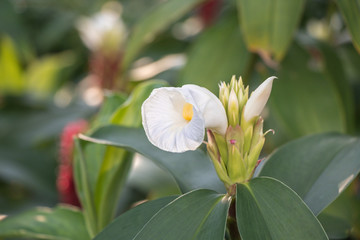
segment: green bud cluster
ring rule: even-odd
[[[237,81],[234,75],[229,85],[223,82],[219,85],[220,91],[219,97],[226,111],[228,119],[228,127],[225,136],[219,134],[210,130],[207,131],[208,142],[207,146],[208,152],[212,160],[218,175],[220,179],[224,182],[228,189],[235,183],[242,183],[247,181],[252,178],[261,151],[265,141],[265,135],[263,132],[263,120],[259,115],[248,122],[244,121],[243,110],[248,100],[249,94],[249,90],[248,85],[245,89],[241,77]]]

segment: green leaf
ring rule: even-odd
[[[57,240],[90,239],[85,227],[83,214],[78,209],[66,206],[58,206],[52,209],[43,207],[21,213],[17,215],[8,217],[1,221],[0,222],[0,238],[24,238]]]
[[[111,222],[114,218],[120,193],[126,181],[132,162],[133,153],[107,145],[101,165],[98,171],[96,184],[94,194],[94,201],[97,214],[97,225],[98,230],[102,230],[105,226]],[[124,103],[120,105],[110,118],[109,122],[113,124],[118,124],[123,126],[138,127],[141,125],[141,107],[143,102],[147,99],[154,88],[163,87],[167,85],[166,82],[158,80],[151,80],[139,84],[135,87],[128,99]]]
[[[175,196],[171,196],[147,202],[144,203],[126,212],[116,219],[110,224],[99,234],[93,240],[104,240],[109,239],[113,240],[120,239],[118,240],[126,239],[130,239],[135,236],[152,217],[153,216],[164,207],[171,202],[177,197]],[[128,220],[131,219],[131,221]]]
[[[226,18],[204,31],[200,36],[193,44],[188,55],[188,61],[183,71],[179,85],[191,83],[203,86],[215,93],[218,93],[218,85],[220,81],[230,81],[232,75],[241,75],[246,78],[247,70],[251,58],[251,54],[247,50],[238,25],[236,17],[234,14],[227,14]],[[226,64],[219,64],[219,61],[226,61]],[[220,46],[227,46],[225,47],[218,47]]]
[[[114,113],[126,100],[126,96],[122,94],[119,93],[109,92],[104,93],[106,94],[104,102],[103,102],[100,110],[96,117],[96,118],[92,123],[90,128],[95,129],[101,126],[109,124],[112,117]]]
[[[358,158],[360,154],[360,139],[339,134],[329,134],[321,134],[305,137],[291,142],[285,145],[272,154],[266,162],[260,173],[261,176],[267,176],[275,178],[281,181],[299,194],[299,195],[315,214],[317,215],[327,206],[338,197],[338,196],[351,182],[356,177],[360,170],[360,162]]]
[[[74,160],[73,164],[74,168],[73,171],[75,182],[77,194],[80,200],[82,206],[85,219],[85,224],[88,231],[91,237],[95,236],[97,228],[95,204],[94,203],[92,190],[90,186],[90,179],[89,174],[87,171],[88,167],[87,166],[87,162],[84,157],[84,153],[82,149],[84,148],[83,144],[80,139],[74,138]]]
[[[222,183],[218,178],[211,162],[206,154],[202,150],[198,149],[194,151],[188,151],[184,153],[172,153],[163,151],[157,148],[149,142],[143,129],[135,128],[129,128],[110,125],[99,129],[90,136],[92,137],[82,136],[80,137],[87,141],[119,147],[138,152],[153,161],[161,167],[167,169],[174,177],[182,191],[185,192],[200,188],[212,189],[219,192],[224,192],[224,187]]]
[[[291,42],[294,33],[298,24],[305,4],[305,0],[294,0],[290,1],[286,0],[259,0],[255,1],[237,0],[241,27],[244,35],[244,38],[249,50],[268,55],[273,54],[276,60],[281,60],[284,56]]]
[[[360,0],[337,0],[336,2],[338,5],[348,27],[351,34],[353,43],[355,47],[358,51],[360,54],[360,30],[359,26],[360,18]]]
[[[320,51],[324,65],[324,72],[327,78],[331,79],[334,85],[339,93],[339,100],[344,107],[346,119],[346,128],[349,132],[353,132],[354,126],[354,95],[350,85],[346,73],[345,75],[344,65],[338,54],[335,52],[333,47],[326,44],[322,42],[318,42],[317,45]]]
[[[295,138],[310,134],[331,131],[346,132],[346,112],[338,90],[334,81],[321,71],[314,69],[315,65],[314,61],[304,49],[297,45],[293,45],[283,62],[281,64],[281,68],[278,76],[279,80],[275,81],[269,102],[270,110],[276,121],[280,123],[288,137]]]
[[[138,85],[132,92],[130,96],[123,105],[116,110],[113,114],[111,118],[111,124],[118,124],[124,126],[136,127],[141,125],[141,107],[143,103],[149,96],[153,89],[168,86],[167,82],[160,80],[149,80]]]
[[[299,240],[310,239],[315,240],[328,239],[321,225],[310,210],[297,194],[284,184],[274,179],[261,177],[253,179],[247,183],[237,185],[236,202],[236,214],[238,227],[242,240],[272,240],[286,239]]]
[[[169,0],[160,4],[159,4],[154,8],[147,14],[135,25],[134,29],[129,38],[124,58],[123,67],[126,70],[142,48],[153,40],[157,34],[161,32],[200,3],[205,0],[184,0],[180,1],[176,0]]]
[[[22,70],[17,55],[14,43],[9,37],[4,37],[1,42],[0,49],[0,93],[13,94],[17,95],[22,94],[25,86],[25,83],[22,76]]]
[[[48,56],[43,58],[39,60],[34,61],[27,70],[25,78],[27,85],[27,90],[30,94],[36,98],[42,99],[48,97],[55,91],[58,84],[58,76],[61,70],[69,66],[73,63],[73,55],[69,53],[63,53],[58,55]]]
[[[142,240],[155,239],[159,240],[186,239],[217,239],[221,240],[224,239],[227,214],[231,199],[215,192],[210,190],[197,190],[181,196],[169,203],[158,211],[150,218],[148,217],[156,211],[159,205],[150,203],[141,209],[147,212],[143,215],[140,209],[134,210],[119,217],[113,224],[116,224],[118,233],[121,237],[115,236],[116,227],[111,226],[111,235],[106,235],[107,229],[102,233],[98,239],[125,239]],[[130,219],[139,219],[129,230],[124,223]],[[135,225],[136,223],[141,225]]]

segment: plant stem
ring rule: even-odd
[[[227,226],[230,237],[231,240],[241,240],[241,238],[238,230],[236,216],[236,208],[235,204],[236,202],[235,198],[234,198],[231,203],[229,210],[229,212],[227,222]]]

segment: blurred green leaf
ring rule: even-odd
[[[346,239],[349,237],[349,233],[351,229],[351,226],[349,222],[345,221],[339,217],[321,213],[318,217],[319,220],[323,226],[326,232],[330,239]]]
[[[213,166],[207,155],[202,150],[198,149],[194,151],[188,151],[184,153],[172,153],[163,151],[157,148],[149,142],[143,129],[135,128],[129,128],[117,126],[106,126],[99,129],[90,136],[92,137],[82,136],[80,137],[87,141],[119,147],[138,152],[153,161],[161,167],[165,168],[173,175],[183,193],[196,189],[201,188],[211,189],[220,192],[225,192],[224,186],[217,176]]]
[[[345,191],[340,194],[340,196],[325,209],[321,212],[318,218],[324,227],[330,239],[346,239],[351,236],[353,236],[353,239],[358,239],[358,234],[356,238],[355,236],[359,233],[359,224],[358,222],[360,218],[360,200],[356,194],[357,185],[359,184],[358,180],[352,183]]]
[[[101,126],[109,124],[115,111],[120,108],[120,107],[126,100],[126,96],[122,94],[118,93],[110,92],[105,92],[105,98],[103,102],[100,110],[93,122],[92,121],[91,128],[95,129]]]
[[[348,27],[351,34],[353,43],[355,47],[358,51],[360,54],[360,30],[359,26],[360,18],[360,0],[337,0],[336,2],[338,5]]]
[[[160,80],[149,80],[138,85],[132,92],[128,99],[114,112],[110,124],[118,124],[123,126],[136,127],[141,125],[141,108],[142,104],[149,96],[153,89],[168,86],[167,82]]]
[[[340,93],[333,80],[329,78],[329,74],[325,74],[316,68],[318,63],[303,49],[297,45],[293,45],[286,57],[281,64],[278,76],[279,80],[275,81],[269,102],[270,110],[274,117],[281,125],[285,129],[279,129],[284,131],[291,138],[299,137],[310,134],[331,131],[346,132],[346,113]]]
[[[319,48],[320,54],[322,55],[322,59],[324,63],[324,72],[327,78],[332,80],[336,88],[339,93],[339,99],[344,107],[346,116],[346,127],[348,132],[352,132],[354,128],[354,98],[353,93],[351,89],[349,81],[345,73],[344,66],[340,58],[337,54],[332,47],[324,43],[319,42],[317,45]]]
[[[192,9],[205,0],[184,0],[180,1],[176,0],[169,0],[160,4],[159,4],[138,21],[133,30],[128,40],[128,44],[127,45],[123,63],[123,67],[126,71],[131,63],[136,57],[137,55],[144,46],[152,41],[156,36],[159,33],[165,29]]]
[[[224,19],[208,29],[200,35],[200,36],[193,44],[188,55],[188,61],[183,71],[179,84],[181,85],[190,83],[200,85],[207,88],[213,92],[218,94],[218,85],[220,81],[230,81],[232,75],[247,77],[246,76],[251,58],[251,54],[247,50],[239,28],[236,15],[228,13]],[[224,64],[219,64],[219,62],[227,62]]]
[[[23,23],[21,15],[16,10],[14,1],[8,0],[2,0],[0,3],[0,37],[6,35],[10,36],[16,44],[18,52],[21,60],[26,59],[30,57],[32,51],[28,42],[29,39],[26,32],[26,29]]]
[[[127,220],[139,217],[139,211],[133,211],[120,217],[112,224],[116,224],[118,233],[122,236],[113,238],[115,234],[111,231],[116,231],[115,227],[109,228],[110,236],[106,235],[106,230],[100,235],[98,239],[135,239],[133,240],[147,239],[169,240],[176,239],[223,239],[225,234],[225,226],[228,210],[230,203],[230,198],[225,199],[224,196],[209,190],[197,190],[181,196],[171,202],[162,208],[149,219],[147,212],[145,217],[140,214],[142,218],[139,222],[140,226],[134,226],[130,228],[123,228],[124,218],[125,216]],[[158,206],[153,204],[147,206],[147,208],[156,208],[145,211],[154,212],[157,210]]]
[[[250,182],[237,185],[236,202],[236,213],[238,226],[242,240],[270,240],[289,239],[298,240],[311,239],[313,240],[328,239],[321,225],[313,214],[297,194],[284,184],[274,179],[261,177],[250,180]]]
[[[52,209],[48,208],[39,208],[22,213],[15,216],[11,216],[6,218],[0,222],[0,237],[9,238],[43,239],[56,240],[67,240],[80,239],[85,240],[90,238],[86,230],[84,222],[84,218],[82,214],[78,209],[65,206],[58,206]]]
[[[25,83],[22,77],[22,71],[20,63],[18,59],[15,46],[12,40],[8,37],[4,37],[1,39],[0,54],[0,93],[18,95],[22,94],[25,86]]]
[[[299,194],[299,195],[315,214],[317,215],[327,206],[338,197],[341,192],[347,187],[360,171],[360,163],[359,159],[360,151],[360,139],[344,135],[327,133],[329,134],[322,134],[306,137],[290,142],[282,147],[269,157],[260,173],[261,176],[267,176],[275,178],[283,182]]]
[[[133,153],[127,151],[123,149],[107,146],[97,177],[94,195],[98,221],[98,230],[102,229],[111,222],[115,215],[119,196],[127,178],[132,162]],[[112,117],[109,119],[111,124],[118,124],[123,126],[138,127],[141,125],[141,107],[143,102],[147,99],[154,88],[162,87],[166,85],[166,82],[158,80],[150,80],[137,85],[127,100],[117,108]]]
[[[177,196],[171,196],[163,198],[146,202],[126,212],[116,219],[110,224],[99,234],[93,240],[104,240],[109,239],[113,240],[120,239],[118,240],[129,239],[135,236],[152,217],[164,207],[177,198]],[[131,221],[128,220],[131,219]]]
[[[88,232],[91,238],[95,236],[97,232],[96,212],[95,205],[93,198],[93,192],[90,185],[90,177],[88,171],[87,173],[88,165],[84,155],[83,148],[84,150],[83,142],[75,137],[74,142],[74,154],[73,171],[75,182],[77,194],[80,200],[85,220],[85,224]]]
[[[247,44],[249,50],[270,56],[272,53],[277,61],[281,60],[284,56],[291,42],[294,33],[298,24],[305,4],[305,0],[295,0],[291,1],[285,0],[259,0],[255,1],[237,0],[240,22],[246,44]]]
[[[36,98],[42,99],[50,96],[57,89],[55,89],[58,84],[58,75],[62,69],[69,66],[73,63],[74,57],[71,53],[64,53],[56,55],[48,56],[41,59],[33,62],[28,69],[26,73],[25,79],[27,86],[27,90],[30,94]]]

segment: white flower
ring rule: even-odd
[[[85,45],[91,50],[94,51],[102,50],[115,51],[119,49],[125,41],[126,37],[126,28],[122,20],[121,20],[119,11],[115,11],[119,6],[114,6],[115,3],[111,3],[111,6],[104,7],[101,11],[90,18],[88,17],[83,17],[78,20],[76,25],[80,33],[80,36]]]
[[[183,152],[189,150],[194,150],[202,144],[206,127],[224,136],[227,128],[227,119],[225,110],[220,101],[216,96],[206,89],[195,85],[185,85],[180,88],[169,87],[159,88],[154,90],[146,101],[142,104],[142,121],[145,132],[150,142],[162,150],[173,152]]]
[[[254,91],[252,93],[245,106],[244,111],[244,120],[249,121],[256,116],[259,116],[262,111],[264,108],[269,98],[271,92],[273,80],[277,77],[273,76],[267,79]]]

